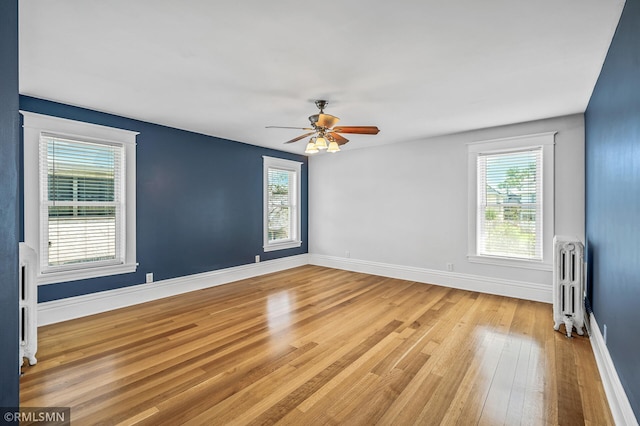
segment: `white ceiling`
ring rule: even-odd
[[[267,125],[308,126],[307,116],[317,112],[313,99],[326,99],[330,102],[326,112],[340,117],[342,125],[376,125],[382,130],[378,136],[352,135],[344,150],[421,139],[431,136],[581,112],[585,110],[622,10],[624,0],[458,0],[344,1],[272,0],[218,1],[202,0],[20,0],[20,93],[252,144],[302,153],[306,143],[281,144],[302,133],[295,130],[265,129]]]

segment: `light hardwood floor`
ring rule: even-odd
[[[588,339],[584,337],[569,339],[553,329],[551,305],[319,267],[303,267],[40,328],[38,365],[24,367],[21,382],[22,406],[71,406],[72,425],[121,424],[308,424],[389,425],[421,424],[542,425],[613,425]]]

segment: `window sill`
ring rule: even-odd
[[[273,251],[285,249],[294,248],[300,247],[302,243],[301,241],[287,241],[285,242],[275,243],[263,246],[263,248],[264,252],[268,252]]]
[[[552,271],[552,264],[539,261],[532,261],[507,258],[493,257],[473,255],[468,255],[467,258],[469,262],[493,265],[535,270],[546,271]]]
[[[58,283],[100,277],[135,272],[138,265],[137,263],[132,263],[130,264],[114,265],[81,269],[46,273],[37,275],[37,285],[42,285]]]

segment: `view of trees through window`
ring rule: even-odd
[[[539,209],[540,191],[538,172],[541,155],[540,150],[479,156],[479,170],[484,182],[479,182],[482,193],[480,195],[481,205],[478,250],[479,254],[534,259],[541,258]]]
[[[291,186],[293,179],[293,173],[290,171],[271,168],[268,171],[268,241],[287,240],[292,238],[291,231]]]

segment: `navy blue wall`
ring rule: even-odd
[[[607,325],[607,346],[636,416],[640,418],[640,187],[640,0],[627,0],[624,10],[601,73],[585,114],[586,138],[586,230],[589,270],[590,299],[594,314],[601,328]]]
[[[255,255],[260,255],[263,261],[307,252],[307,201],[308,173],[306,157],[194,133],[25,96],[20,96],[20,108],[27,111],[141,132],[137,138],[137,258],[140,265],[136,273],[39,286],[39,301],[46,301],[144,283],[146,272],[153,272],[156,281],[251,263],[255,262]],[[263,248],[263,154],[302,162],[302,247],[265,253]]]
[[[18,199],[19,165],[18,60],[18,0],[0,1],[0,329],[0,407],[17,407],[19,402],[18,343]]]

